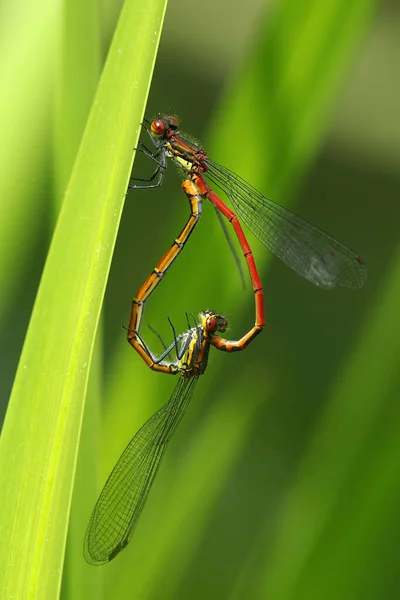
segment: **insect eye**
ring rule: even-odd
[[[206,319],[206,327],[207,331],[211,332],[215,332],[217,328],[217,319],[215,316],[211,316]]]
[[[150,128],[152,134],[159,136],[164,134],[166,129],[166,126],[163,120],[159,119],[152,121]]]

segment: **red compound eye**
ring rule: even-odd
[[[159,119],[152,121],[150,128],[151,128],[151,133],[155,135],[161,135],[165,134],[166,126],[163,120]]]
[[[216,316],[211,316],[207,318],[206,323],[206,327],[207,331],[214,332],[216,331],[218,325]]]

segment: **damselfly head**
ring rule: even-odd
[[[202,320],[202,324],[205,330],[210,333],[214,333],[217,331],[223,333],[227,330],[228,326],[228,321],[226,317],[222,315],[217,314],[211,310],[206,310],[199,314]]]
[[[150,127],[151,133],[155,136],[163,136],[176,131],[178,129],[180,121],[178,117],[171,115],[167,115],[165,116],[160,116],[156,119],[152,121]]]

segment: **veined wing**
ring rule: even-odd
[[[187,379],[180,378],[169,401],[148,420],[134,436],[118,460],[101,493],[91,516],[85,537],[84,548],[85,560],[94,565],[100,565],[110,561],[127,545],[143,508],[169,441],[183,416],[191,399],[198,376]]]
[[[242,178],[225,167],[207,159],[206,164],[208,169],[205,174],[208,179],[225,193],[231,201],[239,218],[244,222],[258,239],[277,256],[297,273],[319,286],[329,288],[340,286],[354,288],[361,287],[365,281],[367,273],[366,265],[361,257],[334,238],[280,205],[267,198]]]

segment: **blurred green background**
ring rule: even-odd
[[[253,242],[266,294],[267,328],[244,353],[229,356],[213,351],[207,373],[197,386],[193,403],[170,447],[130,546],[111,564],[98,570],[83,563],[80,544],[97,493],[86,491],[87,466],[79,465],[63,589],[63,598],[230,599],[394,598],[398,589],[399,479],[399,352],[400,258],[398,250],[400,138],[398,62],[400,58],[400,8],[397,2],[316,3],[287,1],[234,3],[205,1],[201,4],[178,1],[169,4],[146,115],[162,111],[180,114],[183,128],[202,141],[214,159],[238,171],[265,192],[357,250],[366,260],[370,274],[364,289],[325,292],[302,280]],[[42,2],[3,4],[0,28],[2,149],[0,244],[1,410],[4,415],[57,212],[122,3],[90,1],[83,13],[78,3]],[[128,192],[108,285],[98,343],[94,386],[100,387],[104,402],[102,439],[98,439],[99,424],[86,417],[84,425],[86,448],[96,439],[97,491],[134,432],[169,396],[176,380],[149,372],[126,343],[120,324],[128,322],[131,298],[182,227],[189,210],[172,165],[160,190]],[[168,315],[179,330],[185,329],[184,312],[211,307],[229,316],[232,339],[252,326],[254,308],[250,285],[243,291],[230,254],[210,206],[205,205],[203,219],[183,253],[148,303],[145,320],[169,339]],[[150,168],[142,159],[135,164],[136,174]],[[144,328],[148,342],[157,349],[157,339]]]

